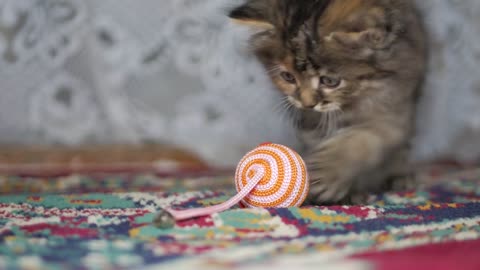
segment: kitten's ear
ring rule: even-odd
[[[274,28],[274,25],[270,22],[268,5],[265,0],[250,0],[244,4],[230,11],[229,16],[234,22],[251,27],[257,30],[270,30]]]
[[[396,35],[380,29],[372,28],[364,31],[358,32],[334,32],[327,36],[325,40],[335,42],[350,48],[368,48],[374,50],[378,50],[386,48],[392,44],[396,40]]]
[[[351,21],[350,24],[360,28],[354,31],[334,32],[325,38],[328,41],[333,41],[351,48],[356,48],[376,50],[381,50],[387,48],[392,45],[405,30],[404,18],[397,12],[391,12],[388,16],[384,10],[378,9],[371,9],[366,15],[359,16],[359,20]]]

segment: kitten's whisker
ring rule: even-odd
[[[300,125],[301,119],[301,113],[295,108],[294,107],[292,103],[291,109],[292,107],[294,114],[293,112],[294,116],[293,115],[294,119],[294,126],[297,130],[298,129],[302,126]]]
[[[325,133],[326,136],[328,136],[328,129],[329,123],[328,112],[325,112],[323,115],[323,126],[322,128]]]
[[[293,122],[292,123],[293,127],[296,128],[299,126],[298,123],[299,122],[298,117],[298,112],[294,106],[288,99],[288,97],[282,97],[280,101],[274,108],[274,112],[276,112],[280,113],[282,121],[288,118],[288,120]]]
[[[331,134],[335,133],[337,129],[337,116],[335,112],[333,110],[331,113],[331,119],[332,117],[331,124],[332,122],[331,129],[332,127],[331,131]]]
[[[332,114],[333,116],[333,133],[335,133],[338,129],[338,119],[339,119],[338,115],[334,110]]]
[[[340,115],[340,112],[336,110],[331,110],[333,111],[328,111],[322,112],[319,116],[317,125],[315,129],[316,130],[324,131],[323,132],[323,134],[328,137],[335,133],[338,128],[338,123]]]
[[[324,119],[323,121],[324,117],[324,113],[320,113],[318,122],[316,127],[315,130],[321,130],[324,125]]]
[[[317,130],[321,129],[321,121],[319,120],[315,128],[315,130]]]
[[[283,109],[288,111],[289,109],[292,105],[288,100],[288,99],[286,96],[284,99],[283,97],[282,103],[282,107]]]
[[[332,125],[331,112],[329,111],[328,110],[326,114],[327,120],[327,136],[331,136],[332,130]]]
[[[266,70],[267,74],[271,74],[276,73],[281,70],[281,67],[277,65],[271,68]]]
[[[278,112],[282,121],[289,121],[290,116],[289,109],[289,104],[284,100],[276,106],[276,108],[275,112]]]
[[[285,114],[289,119],[289,120],[291,123],[292,121],[295,128],[295,124],[294,124],[296,117],[296,112],[294,108],[293,107],[293,103],[292,105],[289,101],[285,102]]]
[[[274,106],[273,111],[276,112],[281,112],[281,110],[285,109],[287,106],[287,99],[286,97],[282,97],[280,101],[277,105]]]
[[[338,129],[338,125],[339,117],[338,113],[334,110],[332,112],[332,134],[336,133],[336,132]]]

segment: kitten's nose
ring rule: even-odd
[[[316,96],[312,95],[302,95],[301,98],[302,105],[306,108],[311,109],[315,107],[318,103],[318,98]]]

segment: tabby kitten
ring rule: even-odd
[[[298,130],[303,143],[310,179],[309,203],[316,204],[358,202],[368,193],[383,191],[389,180],[408,172],[407,158],[409,143],[413,130],[415,103],[425,70],[426,50],[423,28],[411,0],[247,0],[244,4],[232,10],[229,15],[235,21],[258,29],[251,39],[253,51],[268,72],[273,82],[294,108],[294,114],[299,117]]]

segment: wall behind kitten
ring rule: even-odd
[[[222,13],[225,7],[233,5],[231,0],[101,0],[18,0],[14,1],[0,0],[0,143],[55,143],[66,144],[161,141],[183,145],[198,152],[207,159],[221,165],[235,164],[242,155],[258,142],[270,140],[295,146],[295,138],[281,114],[278,97],[258,64],[246,52],[247,31],[231,24]],[[433,49],[430,74],[427,80],[427,92],[420,108],[419,135],[416,141],[417,158],[428,158],[449,154],[460,159],[480,157],[480,80],[478,74],[480,63],[480,3],[476,0],[418,0],[432,36]]]
[[[423,13],[427,28],[430,33],[431,56],[429,73],[426,82],[426,92],[421,101],[418,116],[418,136],[416,140],[416,156],[419,160],[445,156],[467,161],[480,158],[480,17],[480,1],[472,0],[430,0],[426,1],[418,0],[418,4]]]
[[[190,0],[147,0],[139,2],[134,0],[38,0],[13,1],[0,0],[0,143],[55,143],[67,145],[89,143],[142,143],[148,141],[157,141],[177,144],[197,151],[208,160],[221,164],[233,164],[253,145],[267,139],[287,143],[292,140],[292,135],[284,134],[286,123],[276,116],[274,99],[270,98],[275,92],[264,89],[269,85],[259,65],[244,52],[248,34],[242,29],[231,30],[224,8],[228,0]]]

